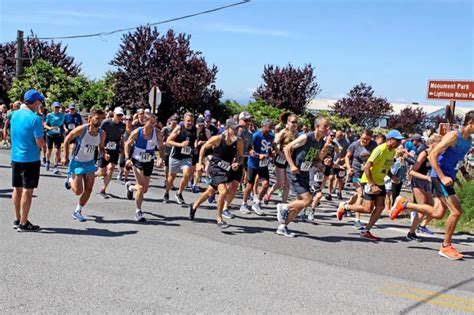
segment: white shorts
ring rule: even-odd
[[[183,171],[184,171],[185,168],[191,168],[192,166],[192,158],[189,158],[181,160],[170,157],[169,160],[170,173],[179,173]]]

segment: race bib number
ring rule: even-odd
[[[231,167],[231,164],[229,162],[220,160],[217,164],[218,167],[226,171],[230,171]]]
[[[76,127],[75,124],[71,123],[70,122],[67,126],[68,129],[71,130],[75,128]]]
[[[181,154],[184,155],[190,155],[192,151],[192,148],[190,146],[186,146],[186,147],[181,148]]]
[[[346,170],[341,170],[339,171],[338,172],[338,177],[340,177],[341,178],[346,176]]]
[[[149,162],[153,159],[153,155],[147,152],[143,152],[139,154],[139,161],[145,163]]]
[[[308,171],[310,170],[312,166],[312,162],[310,161],[304,161],[301,165],[300,167],[300,171],[306,172],[310,172]]]
[[[84,154],[92,159],[94,156],[95,151],[96,147],[97,146],[89,145],[85,145],[84,149],[83,150]]]
[[[260,168],[265,167],[267,167],[269,163],[269,160],[268,159],[264,159],[259,161],[259,166]]]
[[[280,164],[284,164],[286,163],[286,159],[282,157],[279,155],[278,155],[275,161],[276,163]]]
[[[108,142],[106,146],[106,149],[109,150],[116,150],[117,148],[117,143],[115,142]]]
[[[321,172],[316,172],[314,178],[316,182],[322,182],[323,180],[323,173]]]
[[[56,126],[52,127],[51,126],[51,131],[54,133],[59,133],[60,132],[60,128]]]
[[[369,184],[366,184],[364,187],[364,193],[369,194],[367,195],[372,195],[375,193],[373,193]]]

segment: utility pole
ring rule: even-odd
[[[24,45],[23,38],[23,31],[19,30],[17,30],[17,36],[16,57],[16,76],[17,80],[22,78],[24,74],[23,61],[23,49]]]

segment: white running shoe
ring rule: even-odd
[[[261,209],[260,205],[258,203],[254,203],[252,206],[252,210],[255,211],[256,214],[260,216],[264,215],[265,213],[263,209]]]
[[[243,204],[240,208],[241,213],[245,214],[249,214],[251,212],[248,207],[247,205]]]

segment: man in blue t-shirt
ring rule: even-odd
[[[264,197],[269,186],[269,173],[268,166],[270,159],[274,137],[271,132],[272,128],[272,121],[269,119],[264,119],[261,125],[261,129],[253,134],[253,139],[252,143],[253,149],[249,152],[248,167],[248,177],[247,175],[248,182],[245,190],[243,194],[243,203],[240,209],[242,213],[246,214],[250,213],[247,203],[248,198],[253,188],[253,185],[258,185],[259,182],[255,183],[257,176],[262,182],[262,187],[258,196],[254,196],[254,203],[252,206],[252,210],[254,210],[257,215],[263,215],[264,211],[260,208],[260,204]]]
[[[24,95],[24,100],[26,107],[18,110],[12,118],[11,123],[11,138],[12,146],[11,150],[12,168],[12,185],[14,188],[12,200],[15,209],[16,219],[13,224],[15,229],[20,232],[29,231],[35,231],[39,230],[39,226],[31,224],[28,220],[28,216],[30,208],[33,191],[38,186],[40,173],[40,160],[39,149],[45,145],[42,120],[36,113],[41,103],[45,97],[36,90],[28,90]]]
[[[82,125],[82,118],[80,114],[76,111],[76,105],[72,102],[69,106],[69,113],[66,114],[64,120],[64,130],[66,134],[66,136],[74,129],[79,126]],[[69,143],[73,144],[75,143],[75,139],[74,139]]]
[[[61,104],[58,102],[54,102],[52,106],[53,106],[53,112],[48,114],[45,122],[44,127],[47,131],[46,136],[47,149],[46,160],[46,170],[49,171],[50,169],[50,159],[52,152],[54,146],[56,150],[55,155],[56,155],[55,164],[55,174],[59,174],[58,165],[61,159],[61,147],[64,137],[63,138],[65,115],[60,112]]]

